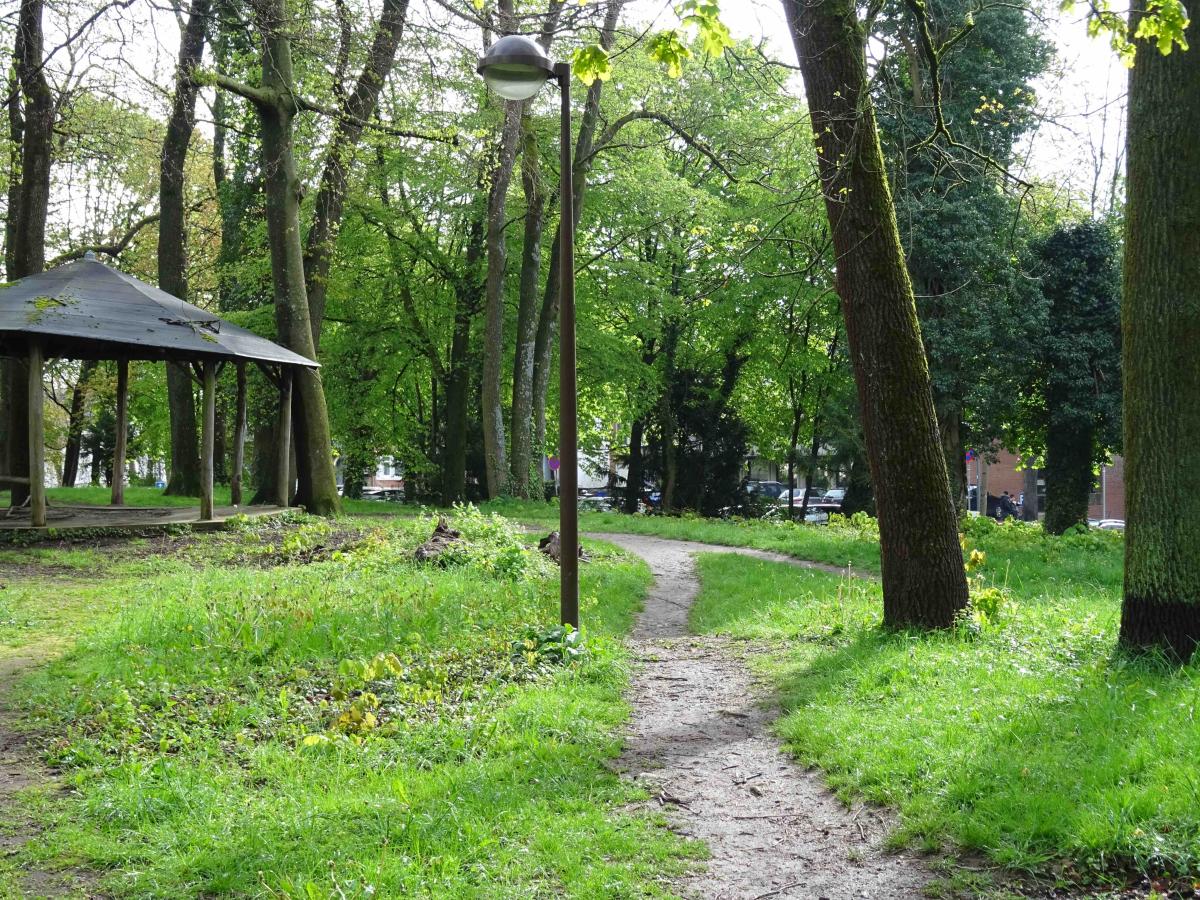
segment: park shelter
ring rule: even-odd
[[[29,485],[31,525],[45,527],[43,377],[45,360],[56,358],[115,360],[118,366],[116,445],[112,486],[112,505],[122,505],[128,420],[127,403],[128,363],[132,360],[175,362],[191,367],[203,390],[200,519],[213,518],[213,470],[216,378],[220,368],[231,362],[239,368],[234,477],[240,481],[246,417],[245,363],[255,363],[280,390],[278,492],[280,506],[287,506],[289,495],[289,445],[292,371],[297,367],[316,368],[315,362],[98,261],[91,253],[83,258],[0,287],[0,355],[28,360],[29,476],[11,473],[0,481]]]

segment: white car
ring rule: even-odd
[[[826,491],[822,498],[822,502],[835,503],[841,503],[845,500],[846,489],[842,488],[836,488]]]

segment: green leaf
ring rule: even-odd
[[[572,63],[573,70],[583,84],[590,86],[597,80],[604,82],[611,78],[613,70],[612,64],[606,51],[598,44],[591,44],[576,49],[573,56]]]
[[[676,10],[686,26],[695,27],[705,53],[716,56],[722,55],[725,48],[732,46],[734,42],[726,25],[721,20],[718,0],[686,0]]]
[[[678,79],[682,74],[684,62],[692,56],[690,49],[681,41],[679,32],[673,29],[653,35],[647,45],[647,55],[654,61],[666,66],[669,77]]]

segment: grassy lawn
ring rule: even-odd
[[[199,497],[167,495],[159,488],[137,485],[127,485],[125,491],[125,504],[132,507],[199,507]],[[108,506],[111,500],[111,488],[104,486],[79,486],[75,487],[48,487],[46,493],[50,504]],[[372,515],[413,517],[420,514],[420,509],[410,505],[372,501],[342,499],[343,512],[353,516]],[[214,488],[214,503],[218,506],[230,505],[230,490],[228,485],[216,484]],[[9,503],[9,491],[0,491],[0,506],[6,507]],[[253,486],[246,486],[246,498],[253,496]]]
[[[455,519],[472,546],[442,567],[412,563],[411,552],[432,528],[428,518],[297,520],[290,526],[250,522],[237,531],[9,550],[0,555],[8,586],[0,598],[0,654],[39,645],[51,634],[80,635],[72,650],[16,687],[16,698],[49,761],[61,768],[67,794],[28,794],[23,811],[45,826],[39,837],[0,862],[0,892],[20,893],[21,865],[95,871],[106,894],[141,898],[227,895],[273,897],[650,897],[663,895],[657,879],[699,852],[645,817],[619,810],[639,794],[603,766],[618,750],[627,659],[618,639],[630,625],[650,578],[645,566],[597,546],[581,575],[587,650],[573,661],[560,635],[531,632],[531,624],[557,621],[557,571],[505,521],[467,511]]]
[[[701,556],[702,588],[692,619],[695,630],[778,642],[757,664],[778,689],[785,714],[776,727],[799,759],[822,768],[834,790],[897,808],[902,816],[896,842],[927,847],[955,846],[985,853],[1000,864],[1086,882],[1135,872],[1200,877],[1200,721],[1200,665],[1178,668],[1126,659],[1114,651],[1119,612],[1121,537],[1103,532],[1052,538],[1025,527],[991,528],[987,523],[973,526],[966,545],[987,555],[975,572],[982,601],[957,632],[931,636],[881,631],[879,584],[727,555]]]

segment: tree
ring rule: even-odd
[[[195,125],[195,107],[199,86],[194,76],[202,60],[211,0],[193,0],[188,20],[182,31],[178,56],[173,100],[161,154],[158,258],[158,287],[170,294],[188,301],[185,189],[185,165]],[[201,471],[192,374],[187,364],[167,362],[167,396],[171,427],[171,462],[166,493],[196,497],[200,492]]]
[[[19,171],[10,173],[10,184],[19,185],[11,194],[6,231],[6,274],[10,281],[39,273],[44,269],[46,257],[46,226],[50,196],[50,177],[55,110],[54,97],[46,77],[44,63],[43,0],[20,0],[14,56],[17,88],[9,99],[10,129],[19,136]],[[11,474],[42,478],[42,473],[31,473],[28,434],[27,366],[19,359],[6,359],[3,365],[3,394],[6,412],[6,469]],[[11,490],[11,502],[18,506],[28,495],[28,487],[14,483]]]
[[[1028,272],[1027,235],[1019,198],[1005,192],[1009,182],[997,169],[1012,163],[1016,142],[1037,120],[1033,81],[1048,65],[1051,47],[1033,28],[1031,16],[1017,5],[980,5],[967,0],[940,0],[915,17],[901,3],[885,4],[874,31],[889,47],[873,89],[910,274],[916,287],[918,316],[929,361],[934,400],[954,498],[961,514],[966,511],[966,447],[986,448],[1002,435],[1033,359],[1033,336],[1043,323],[1041,299]],[[943,140],[930,141],[939,116],[953,125],[956,147]],[[922,39],[927,26],[932,48],[945,47],[932,61]],[[938,79],[935,108],[933,77]]]
[[[1096,466],[1104,464],[1110,451],[1119,447],[1120,411],[1120,296],[1116,241],[1106,225],[1093,221],[1058,228],[1037,248],[1044,267],[1041,286],[1049,305],[1046,333],[1042,338],[1038,374],[1043,394],[1046,484],[1045,529],[1059,535],[1074,524],[1085,524]]]
[[[785,0],[785,10],[805,83],[835,255],[837,290],[842,302],[849,351],[854,366],[867,453],[880,524],[885,624],[891,627],[950,627],[967,602],[967,587],[957,535],[957,521],[940,440],[913,291],[903,255],[868,88],[865,52],[866,35],[852,0]]]
[[[294,119],[300,108],[294,77],[287,14],[282,0],[258,0],[252,7],[261,40],[262,83],[252,86],[220,74],[215,77],[218,86],[242,96],[255,107],[261,124],[262,164],[265,174],[266,216],[274,293],[277,335],[284,345],[303,356],[315,359],[316,353],[306,288],[300,228],[300,186],[294,156]],[[295,402],[293,417],[298,479],[297,502],[315,514],[326,515],[337,510],[338,502],[328,415],[320,372],[305,368],[294,372]]]
[[[1124,591],[1120,635],[1121,646],[1136,650],[1158,648],[1181,660],[1191,657],[1200,641],[1200,474],[1193,462],[1200,440],[1200,357],[1194,352],[1200,331],[1200,48],[1200,25],[1193,19],[1185,34],[1193,49],[1159,54],[1143,39],[1130,75],[1126,225],[1122,307],[1123,337],[1124,442],[1127,518]],[[1136,5],[1130,17],[1130,33],[1136,35],[1146,14]]]

